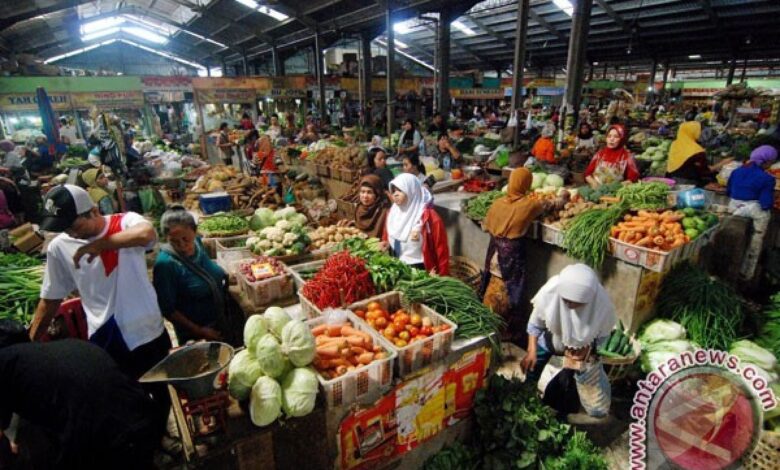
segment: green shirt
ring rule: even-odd
[[[153,282],[157,295],[158,302],[162,314],[168,318],[172,315],[174,311],[178,311],[190,320],[200,326],[213,326],[217,321],[214,301],[211,290],[208,285],[202,278],[166,252],[160,250],[153,271]],[[208,256],[199,238],[196,242],[196,253],[191,259],[193,263],[200,266],[221,286],[226,278],[225,272],[212,260]],[[190,332],[174,324],[179,342],[183,343],[193,338]]]

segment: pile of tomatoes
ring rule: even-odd
[[[364,320],[397,347],[401,348],[418,341],[422,341],[439,332],[448,330],[450,326],[445,323],[437,326],[433,325],[431,319],[415,313],[409,314],[405,309],[401,308],[390,314],[379,302],[373,301],[366,306],[366,310],[357,310],[353,312]]]

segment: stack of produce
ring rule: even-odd
[[[596,204],[589,201],[580,200],[576,202],[567,202],[561,210],[554,210],[545,217],[543,222],[558,229],[565,230],[575,217],[591,209],[605,209],[609,206],[605,204]]]
[[[522,382],[518,379],[508,380],[499,375],[493,375],[487,388],[477,392],[474,409],[476,428],[472,442],[456,443],[443,449],[425,462],[423,470],[482,469],[522,469],[526,468],[556,470],[607,470],[608,466],[599,449],[589,440],[584,432],[579,432],[556,419],[555,411],[543,404],[533,384]]]
[[[316,370],[328,380],[333,379],[366,366],[377,360],[386,359],[389,355],[382,347],[375,343],[371,335],[357,329],[347,320],[342,323],[328,324],[323,324],[313,327],[311,332],[314,336],[316,344],[316,352],[313,364]]]
[[[655,210],[667,208],[669,206],[668,202],[669,188],[667,184],[659,182],[639,182],[637,183],[624,185],[616,191],[616,196],[625,203],[632,209],[640,209]]]
[[[656,303],[656,313],[659,317],[668,318],[678,322],[687,330],[691,340],[697,344],[709,349],[726,350],[740,335],[744,315],[740,299],[731,287],[711,277],[704,271],[688,262],[682,262],[675,266],[664,278]]]
[[[84,158],[73,156],[67,156],[59,162],[58,167],[61,171],[66,172],[71,169],[80,167],[84,165],[89,162]]]
[[[532,175],[532,180],[531,189],[535,191],[551,193],[555,193],[564,186],[564,180],[560,175],[554,174],[548,174],[541,172],[534,172]]]
[[[600,269],[607,252],[611,227],[617,223],[625,210],[625,205],[619,204],[605,209],[590,209],[576,216],[569,225],[564,235],[563,247],[570,256],[587,264],[596,270]]]
[[[699,345],[695,345],[686,339],[686,330],[683,326],[676,322],[664,319],[658,319],[647,324],[639,338],[642,345],[642,351],[641,360],[642,370],[647,373],[658,368],[659,365],[685,351],[692,351]]]
[[[30,323],[37,305],[43,280],[44,266],[40,259],[23,254],[14,254],[0,253],[0,319],[7,319],[17,321],[25,325]]]
[[[316,155],[312,159],[316,164],[327,165],[335,169],[357,170],[366,165],[366,152],[361,147],[355,146],[348,146],[344,147],[334,146],[329,146],[317,151]]]
[[[385,292],[393,290],[400,281],[413,279],[417,276],[422,276],[422,273],[396,258],[388,254],[382,250],[380,240],[375,238],[367,239],[353,238],[346,241],[341,244],[341,249],[346,249],[354,256],[362,258],[365,261],[373,282],[378,292]]]
[[[647,161],[651,162],[650,169],[650,174],[654,176],[663,176],[666,171],[668,154],[672,141],[658,138],[649,138],[643,143],[644,152],[636,156],[637,160]]]
[[[292,320],[284,310],[278,307],[271,307],[262,315],[253,315],[248,318],[244,328],[244,343],[246,347],[233,358],[229,367],[228,388],[231,395],[241,401],[249,399],[250,418],[256,426],[265,426],[271,424],[284,413],[287,417],[300,417],[308,415],[314,408],[319,387],[316,374],[309,366],[315,358],[316,341],[308,326],[299,320]]]
[[[235,236],[244,234],[249,231],[249,225],[246,219],[237,215],[221,213],[200,220],[198,226],[198,232],[208,238],[214,238]]]
[[[312,200],[306,200],[300,201],[303,209],[309,218],[316,223],[320,225],[330,225],[338,222],[339,220],[336,214],[338,206],[335,199],[316,198]]]
[[[305,224],[307,219],[303,214],[297,213],[293,207],[285,207],[274,212],[266,208],[259,208],[252,217],[249,224],[255,234],[247,239],[246,245],[253,253],[271,256],[287,256],[303,254],[308,248],[311,241],[306,231]]]
[[[241,184],[248,176],[242,174],[232,166],[216,165],[208,169],[203,175],[199,176],[191,190],[194,193],[205,193],[225,190],[227,185],[234,179]]]
[[[612,331],[608,339],[597,351],[599,355],[610,358],[623,358],[632,356],[633,352],[631,340],[625,331],[622,322],[618,322],[618,325],[616,329]]]
[[[686,208],[681,211],[684,215],[684,218],[680,221],[686,234],[691,240],[698,238],[699,236],[710,228],[718,224],[719,220],[715,214],[702,212],[692,208]]]
[[[684,214],[680,211],[651,212],[640,210],[637,215],[626,215],[623,220],[610,229],[610,236],[622,242],[641,247],[664,251],[668,251],[683,245],[691,240],[690,236],[686,234],[680,222],[684,219]]]
[[[613,200],[617,192],[623,185],[618,182],[611,183],[604,184],[595,189],[589,186],[585,186],[577,188],[578,194],[583,199],[594,203],[598,203],[602,202],[602,198],[607,198],[607,201]]]
[[[260,206],[272,208],[274,209],[282,204],[282,200],[275,188],[270,187],[263,184],[260,179],[243,175],[231,181],[225,186],[225,190],[231,198],[233,209],[254,208]]]
[[[504,320],[481,302],[470,286],[457,279],[450,277],[426,276],[411,280],[399,282],[396,287],[410,303],[423,303],[459,326],[456,332],[456,338],[471,338],[483,336],[489,336],[494,348],[498,348],[497,334],[505,325]]]
[[[474,220],[479,221],[483,220],[492,204],[497,199],[506,195],[506,194],[501,191],[486,191],[488,192],[483,192],[475,197],[468,200],[464,203],[464,212],[466,216]]]
[[[319,309],[332,308],[351,304],[375,295],[376,291],[369,272],[363,259],[352,256],[346,251],[341,251],[330,256],[315,276],[304,284],[302,294]]]
[[[431,319],[416,313],[410,314],[402,307],[392,314],[383,308],[379,302],[371,302],[366,306],[367,310],[359,310],[353,311],[357,316],[365,320],[371,326],[397,347],[401,348],[419,341],[423,341],[436,333],[450,329],[450,325],[443,323],[438,326],[433,326]]]
[[[238,269],[246,278],[250,282],[256,282],[278,276],[287,272],[284,267],[279,261],[274,258],[266,256],[259,256],[249,261],[244,261],[238,264]]]
[[[319,227],[310,233],[311,245],[314,250],[331,250],[345,240],[356,238],[364,239],[368,236],[363,232],[355,227],[333,225],[326,227]]]
[[[755,370],[765,379],[776,397],[780,397],[780,382],[778,374],[779,370],[776,352],[768,350],[749,340],[741,340],[732,344],[729,353],[739,358],[741,363],[742,371],[746,365],[750,365]],[[780,406],[776,406],[772,409],[764,412],[764,428],[776,432],[780,432]]]
[[[780,356],[780,291],[771,297],[770,302],[764,310],[763,315],[763,323],[760,330],[757,341],[760,345],[770,350],[776,356]]]

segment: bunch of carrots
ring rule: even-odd
[[[684,213],[677,211],[665,211],[661,213],[640,210],[637,215],[624,215],[624,220],[611,228],[610,235],[622,242],[638,246],[665,251],[669,251],[691,241],[685,233],[680,221],[684,218]]]
[[[327,379],[333,379],[366,365],[370,364],[374,361],[387,358],[387,353],[379,346],[374,344],[373,339],[369,334],[354,328],[350,322],[338,324],[323,324],[312,328],[312,332],[315,337],[316,347],[316,354],[313,364],[319,373]]]

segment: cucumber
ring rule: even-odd
[[[620,342],[619,342],[617,347],[612,351],[619,353],[621,353],[628,344],[629,340],[627,336],[623,334],[621,334]]]
[[[616,353],[608,351],[602,349],[597,351],[598,354],[605,357],[612,358],[621,358],[622,356]]]
[[[631,354],[632,350],[632,346],[629,340],[625,345],[622,351],[621,351],[623,356],[628,356]]]
[[[604,348],[607,351],[612,352],[616,351],[616,349],[620,341],[621,334],[618,330],[614,330],[610,336],[610,337]]]

